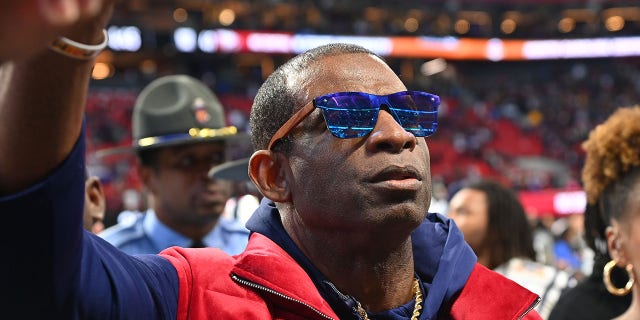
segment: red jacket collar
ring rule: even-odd
[[[497,319],[541,319],[537,313],[531,310],[539,303],[539,297],[535,294],[505,277],[494,272],[479,264],[476,264],[465,286],[453,304],[451,310],[451,318],[456,319],[490,320]]]
[[[238,277],[244,280],[265,288],[255,288],[264,292],[275,302],[291,304],[290,303],[302,302],[308,307],[333,318],[338,319],[331,307],[321,295],[311,279],[300,265],[286,252],[266,237],[257,233],[253,233],[245,252],[250,254],[240,254],[231,272]],[[265,290],[267,288],[274,291],[278,294]]]

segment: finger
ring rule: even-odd
[[[96,15],[100,10],[102,6],[103,2],[103,0],[76,0],[78,4],[81,16],[86,17],[92,17]]]
[[[38,5],[43,18],[52,26],[65,26],[76,22],[80,15],[80,9],[76,0],[38,0]]]

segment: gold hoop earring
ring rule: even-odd
[[[624,296],[630,293],[635,280],[633,272],[633,265],[629,264],[625,267],[627,273],[629,278],[624,287],[625,288],[619,288],[614,285],[610,278],[611,274],[611,270],[616,266],[616,260],[611,260],[604,266],[603,273],[603,281],[608,292],[614,295],[619,296]]]

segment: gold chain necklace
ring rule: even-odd
[[[419,318],[420,312],[422,308],[421,304],[422,302],[422,292],[420,289],[420,285],[418,279],[414,277],[413,284],[414,296],[415,302],[412,316],[410,320],[416,320]],[[356,301],[357,305],[358,312],[363,320],[369,320],[366,310],[362,307],[359,301]]]

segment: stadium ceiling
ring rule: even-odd
[[[332,34],[459,36],[484,37],[548,38],[573,32],[578,36],[587,37],[605,35],[614,28],[616,32],[632,29],[628,34],[636,34],[640,20],[640,3],[633,1],[501,0],[470,1],[466,0],[450,1],[409,0],[405,1],[373,1],[355,0],[345,1],[331,0],[281,1],[231,0],[223,1],[201,0],[129,0],[118,2],[113,20],[115,24],[130,24],[154,31],[169,31],[181,26],[188,26],[196,29],[215,28],[301,32]],[[465,23],[469,25],[468,29],[463,28]]]

